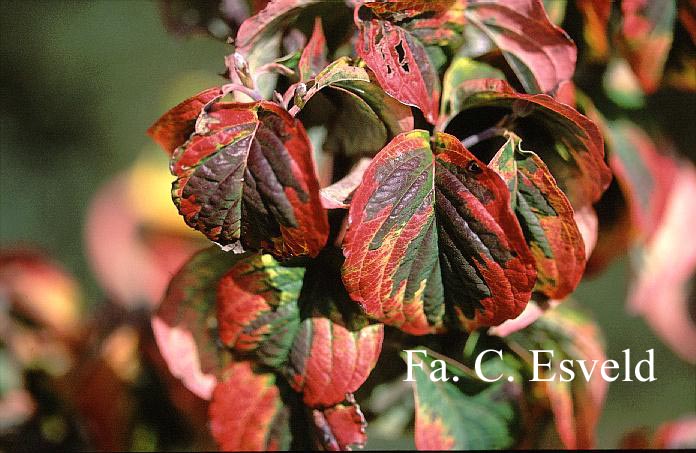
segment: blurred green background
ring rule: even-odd
[[[156,3],[143,1],[79,2],[46,1],[36,2],[1,0],[2,59],[0,69],[2,93],[0,139],[0,241],[3,247],[21,242],[36,244],[58,259],[85,284],[88,304],[98,302],[103,296],[90,273],[83,247],[83,228],[87,205],[99,186],[145,153],[166,163],[164,155],[149,140],[144,131],[164,110],[191,94],[218,82],[227,46],[204,37],[179,39],[165,33]],[[643,356],[646,349],[655,348],[657,382],[648,383],[618,381],[611,384],[599,429],[599,447],[615,447],[625,431],[641,425],[653,426],[696,410],[696,370],[664,347],[641,319],[630,317],[623,308],[628,279],[627,259],[614,263],[602,276],[583,283],[575,298],[594,313],[605,333],[609,358],[621,359],[623,349],[630,348],[636,356]],[[387,447],[380,443],[371,447]]]

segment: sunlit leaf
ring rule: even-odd
[[[331,406],[346,400],[346,394],[355,392],[364,382],[374,367],[380,354],[383,335],[383,326],[378,324],[370,325],[356,331],[352,331],[324,317],[311,317],[302,321],[291,351],[289,375],[290,385],[297,391],[303,393],[303,400],[309,407],[322,407]]]
[[[571,79],[575,70],[577,52],[574,44],[565,32],[550,21],[540,0],[516,0],[503,2],[489,1],[478,1],[466,2],[464,13],[467,20],[482,31],[502,52],[507,62],[512,69],[527,93],[554,93],[561,83]]]
[[[327,56],[328,51],[326,41],[321,23],[321,19],[317,17],[315,21],[314,30],[311,38],[302,52],[298,65],[301,80],[306,81],[315,76],[328,65]]]
[[[450,135],[437,132],[432,141],[427,131],[417,130],[399,135],[373,159],[353,197],[349,213],[349,226],[343,245],[346,260],[343,266],[343,279],[350,296],[361,305],[369,316],[410,333],[421,334],[442,330],[446,322],[469,329],[499,324],[520,314],[528,302],[535,279],[533,259],[511,207],[508,189],[498,175],[475,157]]]
[[[424,43],[412,32],[419,26],[409,20],[417,20],[418,15],[429,16],[431,21],[438,22],[455,1],[436,1],[434,2],[397,2],[391,3],[369,2],[356,6],[354,18],[359,33],[356,48],[358,54],[374,72],[379,83],[387,93],[402,102],[419,108],[429,122],[436,123],[438,116],[440,89],[440,83],[436,68],[431,60]]]
[[[240,242],[245,249],[264,250],[282,258],[306,255],[315,256],[326,243],[328,232],[327,216],[319,201],[319,188],[312,159],[311,146],[302,124],[277,105],[268,101],[250,104],[222,103],[214,104],[202,119],[201,129],[173,154],[171,164],[172,173],[177,177],[172,190],[173,199],[188,225],[205,233],[208,238],[224,246],[236,247]]]

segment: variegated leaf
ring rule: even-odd
[[[251,361],[233,362],[224,370],[221,381],[215,388],[209,408],[210,425],[211,433],[221,449],[227,451],[266,451],[287,450],[290,446],[290,409],[284,406],[279,389],[275,384],[276,376],[270,373],[255,372]]]
[[[562,299],[573,291],[582,277],[586,263],[583,239],[575,222],[573,209],[546,166],[536,154],[521,149],[521,139],[509,132],[506,142],[489,164],[506,182],[511,192],[512,204],[536,263],[537,281],[534,290],[552,299]]]
[[[343,266],[343,280],[350,295],[373,318],[413,334],[431,333],[442,329],[449,324],[469,329],[499,324],[520,314],[529,300],[536,276],[533,259],[511,207],[508,189],[498,175],[466,150],[456,138],[447,134],[437,133],[432,140],[426,131],[417,130],[399,135],[374,158],[353,198],[349,213],[349,226],[343,245],[346,260]]]
[[[319,187],[312,158],[310,143],[302,124],[277,105],[269,102],[259,102],[250,104],[216,103],[201,118],[198,131],[172,155],[171,172],[177,177],[172,190],[173,199],[188,225],[204,233],[211,240],[225,246],[234,246],[240,242],[244,248],[267,251],[280,258],[308,255],[315,256],[325,244],[328,234],[328,220],[319,198]]]
[[[152,328],[160,351],[172,374],[181,380],[188,389],[203,399],[209,399],[216,384],[220,370],[222,353],[217,346],[215,328],[215,296],[218,281],[234,263],[237,257],[226,254],[217,247],[212,247],[198,253],[173,277],[163,301],[152,318]]]
[[[457,98],[461,102],[452,108],[452,113],[438,124],[438,129],[447,132],[449,125],[457,115],[476,114],[471,109],[494,107],[499,108],[508,115],[508,128],[521,138],[546,164],[575,209],[597,202],[611,180],[611,173],[604,160],[604,142],[598,127],[589,119],[568,105],[561,103],[546,95],[531,95],[518,93],[508,84],[502,80],[493,79],[467,80],[458,86]]]

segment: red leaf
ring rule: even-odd
[[[583,37],[589,49],[589,57],[595,60],[602,61],[606,60],[609,55],[608,25],[612,7],[612,0],[577,0],[575,3],[584,20]]]
[[[696,196],[696,169],[691,163],[684,163],[675,176],[662,220],[650,240],[644,245],[637,271],[637,278],[631,285],[628,300],[630,310],[641,314],[656,333],[681,357],[691,363],[696,363],[696,323],[693,316],[694,304],[694,291],[693,282],[696,275],[696,241],[691,240],[693,226],[696,221],[696,211],[693,207]]]
[[[511,190],[514,210],[523,230],[536,264],[537,280],[534,290],[553,299],[562,299],[573,291],[582,277],[585,267],[585,252],[583,240],[575,221],[572,207],[544,163],[534,152],[522,150],[520,138],[511,133],[506,133],[508,140],[493,158],[489,164],[506,182]]]
[[[313,33],[308,43],[302,52],[298,65],[301,81],[305,82],[317,75],[320,71],[326,67],[328,63],[327,56],[328,50],[320,18],[316,17]]]
[[[187,99],[171,109],[156,121],[147,131],[148,135],[164,149],[170,155],[174,152],[176,148],[182,145],[194,131],[195,122],[205,105],[212,100],[222,95],[222,90],[218,87],[214,87],[201,92]]]
[[[570,80],[575,70],[577,51],[573,42],[563,30],[552,23],[546,14],[541,0],[514,0],[505,2],[481,1],[466,1],[465,17],[474,25],[483,31],[498,47],[528,93],[554,93],[562,82]]]
[[[532,257],[510,205],[508,189],[496,173],[489,169],[449,134],[435,134],[432,151],[428,132],[417,130],[399,135],[374,158],[353,198],[349,213],[349,226],[343,245],[346,260],[343,266],[343,279],[350,296],[373,318],[413,334],[424,334],[443,329],[446,315],[455,324],[471,329],[481,326],[497,325],[520,314],[529,300],[536,275]]]
[[[669,156],[659,151],[656,144],[641,130],[635,125],[625,120],[609,124],[607,141],[610,148],[609,163],[628,203],[633,227],[642,238],[649,239],[662,220],[668,197],[678,171],[677,162]]]
[[[240,242],[244,248],[267,251],[281,258],[307,255],[316,257],[328,238],[328,216],[320,204],[319,186],[315,172],[310,143],[302,124],[276,104],[264,101],[250,104],[228,103],[214,104],[202,118],[199,131],[172,156],[171,171],[177,177],[172,190],[173,198],[188,225],[206,234],[209,239],[222,245],[233,247]]]
[[[440,91],[440,84],[438,75],[426,52],[424,45],[406,29],[374,15],[372,10],[383,5],[374,1],[362,5],[357,5],[353,16],[359,32],[356,48],[358,54],[374,72],[379,83],[386,92],[403,103],[420,108],[428,121],[434,124],[437,121]],[[372,15],[370,19],[364,20],[360,17],[365,14]]]
[[[349,450],[353,448],[363,448],[367,441],[366,429],[367,423],[359,407],[351,395],[348,404],[338,404],[334,406],[323,410],[313,409],[313,417],[315,425],[321,437],[320,440],[325,449],[331,451],[338,451]]]
[[[268,3],[265,8],[253,16],[245,20],[239,28],[235,41],[236,50],[245,56],[249,55],[257,44],[262,44],[268,38],[281,30],[286,24],[291,23],[295,16],[301,8],[318,2],[320,0],[273,0]]]
[[[662,72],[673,41],[673,29],[676,16],[676,1],[655,2],[647,0],[622,0],[621,5],[623,19],[619,38],[624,50],[624,54],[637,77],[644,92],[649,94],[655,91],[658,87],[662,77]]]
[[[380,354],[383,336],[383,326],[378,324],[368,326],[356,331],[352,331],[325,318],[314,317],[305,319],[301,325],[293,346],[290,357],[289,378],[290,385],[298,392],[302,392],[305,404],[311,407],[323,407],[332,406],[345,400],[347,394],[355,392],[365,381],[374,367]]]
[[[255,373],[250,362],[233,362],[223,373],[223,379],[215,388],[209,408],[210,428],[213,436],[222,450],[229,451],[253,451],[286,450],[289,446],[289,413],[282,403],[279,390],[275,383],[275,376],[270,373]]]
[[[58,265],[39,252],[27,249],[0,249],[0,296],[4,305],[3,322],[7,320],[10,308],[16,313],[55,334],[66,339],[79,337],[81,328],[81,319],[79,310],[82,298],[81,289],[74,278]]]

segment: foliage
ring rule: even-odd
[[[326,1],[276,0],[238,26],[233,52],[225,61],[229,83],[199,93],[163,115],[148,132],[171,155],[172,197],[185,222],[222,247],[202,252],[180,271],[153,322],[158,343],[173,373],[202,398],[211,399],[210,384],[201,390],[201,369],[215,383],[210,410],[213,434],[223,449],[288,448],[313,438],[314,446],[332,449],[364,445],[365,420],[353,395],[380,365],[383,333],[405,347],[417,336],[436,334],[432,342],[454,372],[470,382],[433,384],[426,375],[431,371],[423,356],[415,387],[415,440],[417,448],[496,448],[525,444],[530,436],[518,428],[528,422],[535,409],[552,412],[561,442],[568,448],[590,448],[606,388],[595,380],[584,386],[552,382],[531,393],[527,388],[485,384],[456,365],[464,358],[437,337],[496,341],[506,349],[508,367],[524,375],[532,364],[518,353],[519,343],[549,347],[567,358],[604,359],[596,326],[569,308],[558,308],[543,316],[543,308],[558,304],[572,293],[583,275],[597,235],[590,219],[615,173],[636,223],[647,239],[660,224],[668,189],[643,196],[632,191],[649,189],[634,180],[655,167],[649,159],[665,160],[665,173],[681,164],[647,149],[628,156],[623,140],[642,140],[630,126],[606,124],[598,110],[573,85],[578,49],[566,32],[550,20],[540,0],[495,1],[333,2],[330,15],[353,17],[325,36]],[[676,5],[659,8],[646,2],[622,1],[616,40],[643,93],[652,93],[661,82],[676,14]],[[577,2],[586,24],[583,52],[596,61],[609,58],[605,32],[610,23],[611,3]],[[241,405],[254,432],[226,416]],[[604,239],[600,232],[593,268],[601,266]],[[529,307],[538,307],[531,318],[506,329],[500,325],[525,318]],[[541,317],[538,322],[511,337],[495,340],[490,334],[507,335]],[[183,329],[187,343],[174,342],[170,329]],[[301,30],[310,33],[305,46],[292,46]],[[655,174],[657,188],[670,177]],[[564,11],[553,10],[555,20],[562,23]],[[605,157],[604,137],[611,154]]]
[[[120,403],[106,408],[107,397],[92,405],[75,393],[69,401],[79,418],[104,417],[88,431],[92,444],[103,449],[123,449],[128,435],[106,428],[127,426],[137,415],[126,404],[143,376],[159,375],[173,403],[200,432],[199,448],[209,448],[208,434],[222,450],[350,449],[367,445],[367,423],[384,424],[401,408],[409,410],[395,431],[412,434],[417,449],[483,449],[545,446],[547,427],[555,433],[557,447],[593,449],[607,384],[600,379],[534,382],[530,348],[555,351],[549,374],[559,369],[562,360],[605,360],[602,334],[590,316],[569,298],[585,274],[601,271],[614,257],[633,249],[636,275],[629,302],[685,360],[696,362],[693,298],[696,249],[681,243],[694,216],[690,204],[696,189],[694,165],[660,148],[662,142],[614,111],[640,107],[661,87],[696,92],[694,5],[667,0],[663,8],[643,0],[555,2],[536,0],[361,0],[161,1],[164,23],[174,34],[204,33],[229,42],[230,54],[221,59],[224,81],[182,101],[161,116],[147,131],[169,158],[172,202],[181,217],[174,228],[153,202],[133,207],[148,176],[122,175],[96,197],[86,234],[97,275],[116,305],[151,312],[151,326],[126,324],[105,334],[100,324],[88,325],[77,319],[73,281],[44,258],[18,251],[0,255],[0,282],[11,297],[12,313],[1,313],[12,341],[23,335],[54,346],[65,366],[41,357],[0,359],[13,363],[13,372],[35,360],[56,376],[59,387],[74,378],[89,396],[103,392]],[[626,437],[626,446],[682,446],[693,440],[693,420],[664,425],[652,441],[640,431]],[[35,406],[21,381],[5,392],[20,403],[14,425],[29,419]],[[412,401],[401,392],[404,375],[399,357],[416,362]],[[600,66],[604,92],[583,91],[584,77]],[[510,377],[490,383],[475,372],[477,355],[499,349],[482,364],[484,374]],[[373,403],[386,388],[398,395],[385,408]],[[118,247],[105,243],[100,233],[113,225]],[[39,301],[50,296],[52,311]],[[32,329],[17,320],[32,319]]]

